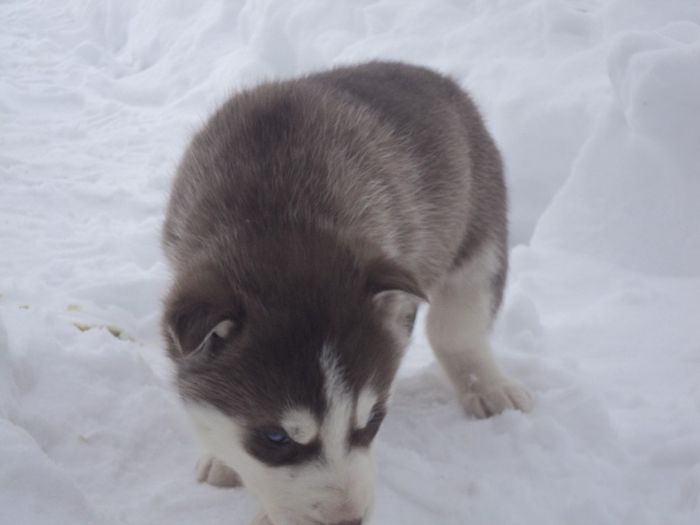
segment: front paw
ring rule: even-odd
[[[236,472],[221,461],[210,455],[205,455],[197,462],[197,480],[200,482],[205,482],[211,485],[219,487],[237,487],[242,485],[240,478]]]
[[[478,418],[485,418],[499,414],[508,409],[517,409],[527,413],[534,407],[534,401],[532,396],[526,388],[518,383],[506,379],[502,379],[497,382],[486,385],[473,384],[471,389],[463,394],[460,400],[465,410],[470,414]]]

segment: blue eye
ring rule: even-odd
[[[274,444],[279,445],[287,444],[291,442],[291,440],[287,433],[280,429],[281,430],[269,431],[264,433],[265,438],[270,442]]]

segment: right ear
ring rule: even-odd
[[[168,342],[168,349],[172,357],[179,358],[197,355],[213,357],[220,349],[222,345],[237,329],[237,324],[231,319],[223,319],[211,327],[212,323],[207,321],[208,316],[201,316],[197,314],[193,314],[175,321],[166,323],[164,329],[166,338]]]
[[[217,294],[206,294],[206,288],[193,290],[175,288],[166,301],[166,308],[163,320],[163,332],[167,342],[168,350],[172,358],[177,359],[189,356],[200,355],[212,356],[223,346],[223,342],[237,333],[240,327],[241,317],[234,305],[222,303],[220,295],[217,302]]]

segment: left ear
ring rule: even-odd
[[[385,257],[379,257],[370,262],[367,272],[367,289],[376,298],[388,293],[403,293],[414,297],[414,300],[421,301],[428,301],[427,295],[422,289],[417,280],[410,271],[394,261]]]
[[[368,266],[367,289],[372,296],[372,300],[375,310],[405,337],[410,336],[418,307],[421,302],[428,301],[427,296],[413,275],[401,265],[387,258],[377,258]]]

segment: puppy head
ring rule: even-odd
[[[199,435],[210,452],[236,470],[247,488],[258,497],[273,525],[327,525],[362,522],[372,508],[374,487],[373,442],[386,412],[389,393],[421,292],[405,271],[386,260],[376,260],[364,267],[308,264],[281,273],[265,266],[263,257],[255,270],[242,280],[235,270],[202,266],[179,277],[167,303],[164,328],[170,354],[177,366],[178,388]]]

